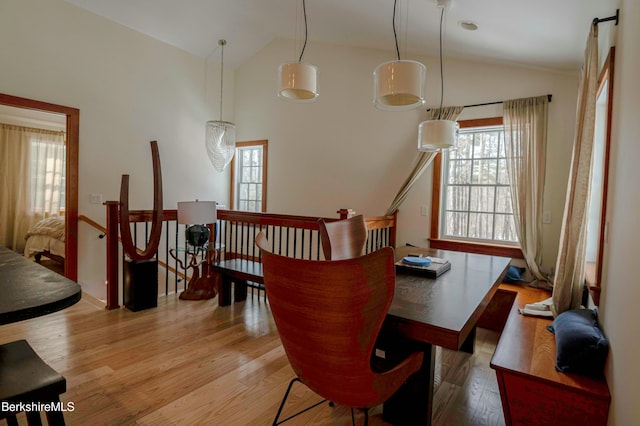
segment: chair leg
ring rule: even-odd
[[[27,420],[29,426],[41,426],[42,424],[40,413],[41,412],[35,411],[28,411],[24,414],[26,414]]]
[[[281,403],[275,418],[273,422],[273,426],[276,426],[281,424],[323,403],[327,401],[324,399],[315,404],[304,409],[290,416],[279,422],[278,421],[292,387],[295,382],[302,382],[298,377],[292,379],[289,384],[287,390]]]
[[[361,409],[364,413],[364,426],[368,426],[368,413],[369,409],[367,408],[363,408],[365,409]],[[352,425],[355,426],[355,423],[354,410],[352,407],[351,409]]]
[[[293,385],[296,381],[300,382],[300,379],[296,377],[296,378],[292,379],[289,384],[279,408],[273,423],[273,426],[279,425],[278,420],[280,415],[284,407],[286,400],[287,399]]]
[[[47,412],[46,415],[48,422],[49,426],[63,426],[65,425],[65,421],[62,412],[58,411],[54,411],[50,412]]]

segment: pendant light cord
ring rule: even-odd
[[[393,20],[392,24],[394,36],[396,50],[397,56],[397,60],[400,61],[400,53],[398,45],[398,41],[396,27],[396,18],[397,0],[394,0],[393,16]]]
[[[441,93],[440,106],[438,116],[438,120],[440,120],[442,115],[443,102],[444,88],[443,62],[442,36],[443,26],[443,19],[445,8],[442,6],[440,19],[439,40],[439,55],[440,65],[441,87]]]
[[[223,96],[223,89],[224,67],[224,47],[227,43],[226,40],[222,39],[218,41],[218,43],[221,47],[221,60],[220,83],[220,121],[222,121],[222,116]]]
[[[306,46],[307,43],[308,31],[307,15],[306,10],[306,1],[302,0],[303,9],[304,25],[305,34],[304,37],[304,42],[299,58],[299,63],[301,63]]]

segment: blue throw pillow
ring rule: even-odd
[[[574,372],[597,377],[602,376],[609,347],[608,342],[598,325],[597,312],[591,309],[577,309],[561,313],[547,329],[555,334],[556,344],[556,370],[563,372]]]
[[[523,273],[525,272],[525,268],[519,268],[515,266],[509,266],[506,276],[503,278],[503,282],[508,283],[514,283],[518,282],[523,281]]]

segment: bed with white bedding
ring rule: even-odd
[[[43,255],[52,259],[63,263],[65,254],[65,221],[64,217],[58,216],[52,216],[39,221],[31,227],[25,236],[26,242],[24,252],[24,257],[33,258],[38,262]]]

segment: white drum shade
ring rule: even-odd
[[[457,147],[459,125],[457,122],[449,120],[428,120],[420,123],[419,126],[418,151],[431,151],[448,150]]]
[[[303,63],[284,63],[279,66],[278,71],[278,97],[285,100],[293,102],[314,102],[318,100],[319,96],[317,87],[318,81],[318,71],[315,65]]]
[[[198,225],[215,223],[217,218],[216,211],[216,201],[189,201],[187,202],[177,202],[177,215],[178,223],[183,224],[196,224]]]
[[[403,111],[417,108],[421,106],[425,103],[424,95],[425,87],[426,68],[421,62],[406,60],[398,60],[384,63],[379,65],[374,72],[374,105],[379,109],[389,111]]]

